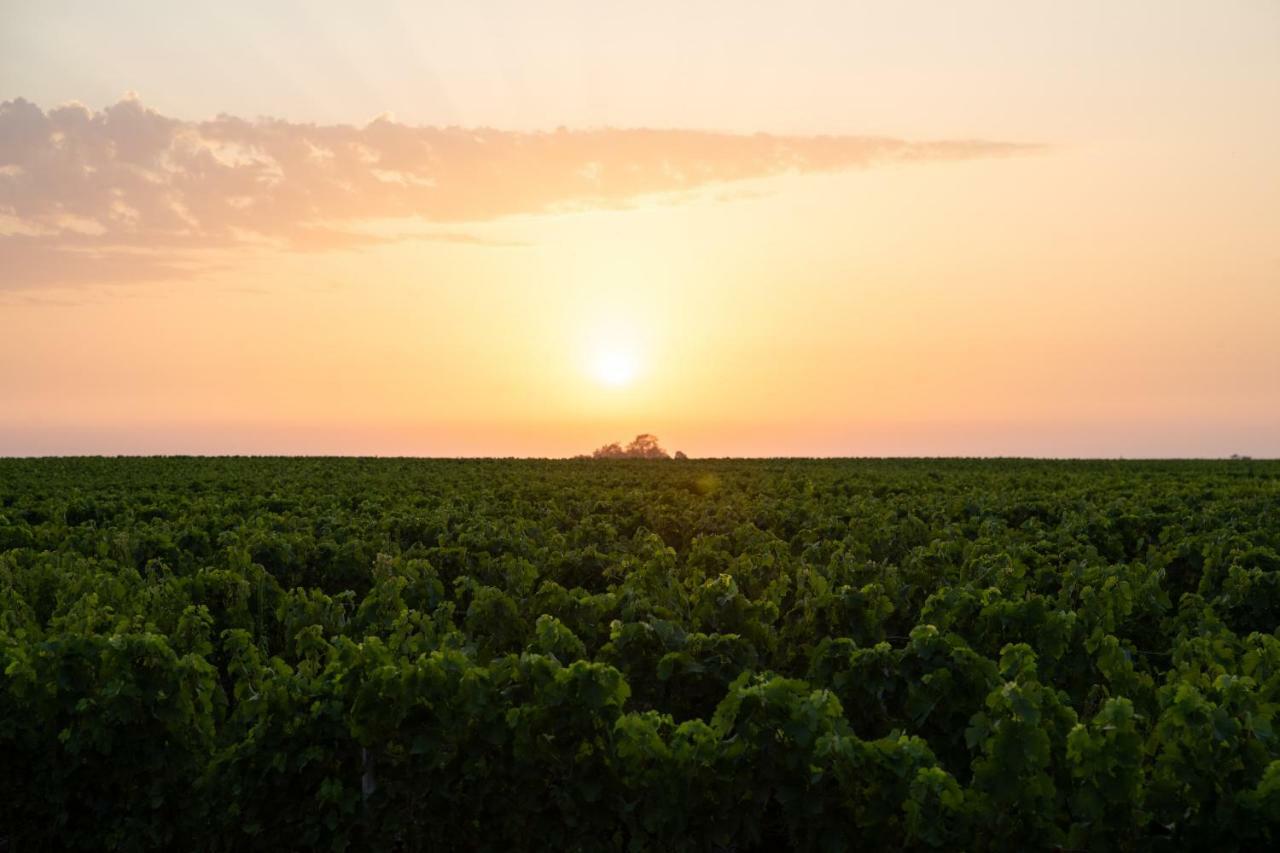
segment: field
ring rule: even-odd
[[[1280,690],[1280,462],[778,461],[478,461],[175,458],[0,460],[0,849],[656,850],[895,849],[1266,849],[1280,842],[1280,740],[1273,729]]]

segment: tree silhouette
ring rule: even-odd
[[[619,443],[613,442],[598,449],[591,455],[595,458],[623,458],[625,453]]]
[[[658,438],[651,434],[639,434],[624,448],[617,442],[610,443],[594,451],[592,457],[598,459],[670,459],[669,454],[660,446]]]
[[[669,458],[667,452],[660,447],[657,437],[651,434],[640,434],[629,444],[625,452],[628,457],[641,458]]]

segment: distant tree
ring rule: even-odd
[[[619,443],[614,442],[598,448],[592,455],[596,459],[604,458],[608,459],[617,458],[623,458],[625,455],[623,450]]]
[[[682,451],[677,450],[674,454],[674,460],[687,460],[688,458],[686,454]]]
[[[667,452],[661,448],[658,438],[651,434],[640,434],[624,448],[619,443],[614,442],[601,447],[592,454],[593,459],[626,459],[630,458],[651,459],[666,459],[670,458]]]
[[[660,447],[657,437],[651,434],[639,434],[626,448],[625,455],[630,458],[663,459],[669,458],[667,452]]]

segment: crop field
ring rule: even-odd
[[[1048,462],[1005,460],[463,461],[284,458],[0,459],[0,849],[373,850],[1264,850],[1280,844],[1280,462]]]

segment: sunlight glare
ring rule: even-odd
[[[620,387],[630,384],[638,374],[639,363],[634,351],[620,347],[601,348],[594,356],[593,373],[596,379],[603,384],[613,387]]]

